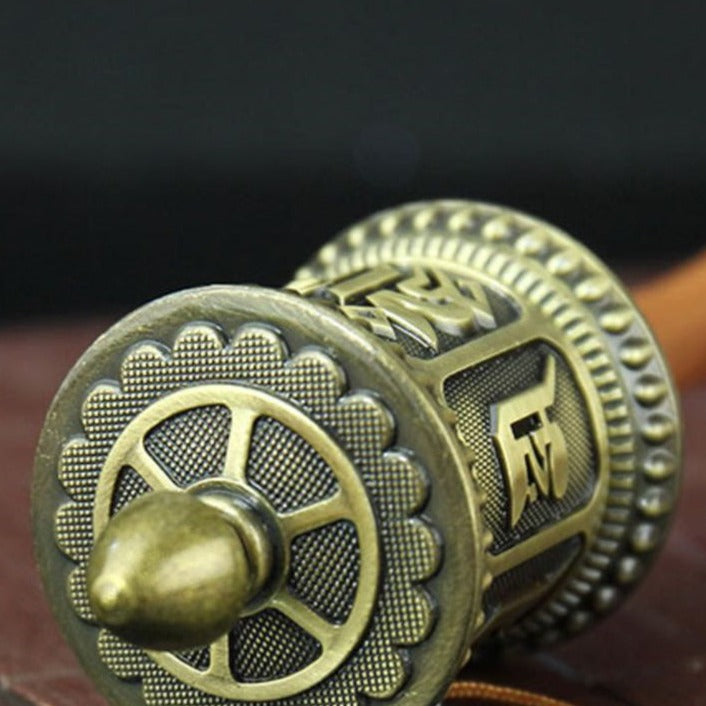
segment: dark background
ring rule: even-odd
[[[703,247],[706,218],[706,4],[634,2],[256,2],[25,2],[3,0],[0,10],[0,320],[95,312],[118,313],[172,289],[213,282],[251,282],[279,286],[322,242],[349,223],[373,211],[411,199],[450,196],[495,201],[527,210],[566,228],[614,264],[646,262],[662,266]]]

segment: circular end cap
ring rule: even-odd
[[[455,451],[448,426],[403,363],[368,334],[328,307],[291,294],[254,288],[218,286],[178,293],[150,304],[126,318],[97,340],[67,377],[50,409],[37,456],[34,511],[39,560],[54,610],[87,670],[110,699],[127,705],[170,706],[200,703],[330,706],[393,698],[400,704],[430,703],[442,696],[467,648],[472,617],[478,610],[479,578],[472,568],[482,540],[476,528],[477,504],[464,457]]]

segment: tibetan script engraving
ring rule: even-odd
[[[568,460],[566,442],[561,429],[556,422],[549,419],[548,411],[554,404],[556,388],[556,360],[549,355],[546,361],[543,379],[538,385],[497,403],[491,407],[491,423],[493,439],[503,467],[510,498],[510,527],[516,526],[528,502],[535,502],[540,496],[560,499],[565,495],[568,485]]]
[[[498,326],[483,287],[473,280],[454,277],[440,271],[413,267],[407,274],[389,265],[382,265],[332,285],[329,290],[337,299],[342,311],[353,320],[365,320],[375,334],[394,341],[397,337],[393,324],[398,325],[436,352],[439,352],[438,331],[461,336],[477,330],[490,330]]]

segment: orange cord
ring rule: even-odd
[[[496,702],[505,706],[573,706],[567,702],[559,700],[546,696],[510,687],[504,687],[484,682],[472,681],[458,681],[453,683],[448,692],[446,698],[449,701],[479,700]]]
[[[706,382],[706,250],[674,269],[638,288],[634,293],[636,301],[652,326],[670,364],[677,384],[683,389],[696,384]]]

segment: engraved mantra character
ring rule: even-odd
[[[354,276],[332,286],[330,290],[337,298],[342,311],[353,320],[365,319],[377,335],[393,340],[397,338],[393,324],[397,324],[435,351],[439,352],[438,330],[454,335],[461,335],[480,329],[496,329],[497,324],[483,287],[478,283],[468,279],[453,278],[438,270],[425,270],[419,267],[413,267],[408,275],[389,265],[383,265]],[[351,304],[362,297],[366,304]]]
[[[491,409],[491,424],[493,439],[502,462],[510,499],[510,527],[514,527],[519,520],[528,502],[535,502],[539,496],[561,499],[565,495],[568,484],[568,459],[565,439],[559,425],[548,418],[547,411],[555,401],[556,361],[550,355],[547,359],[542,382],[529,389],[495,404]]]

